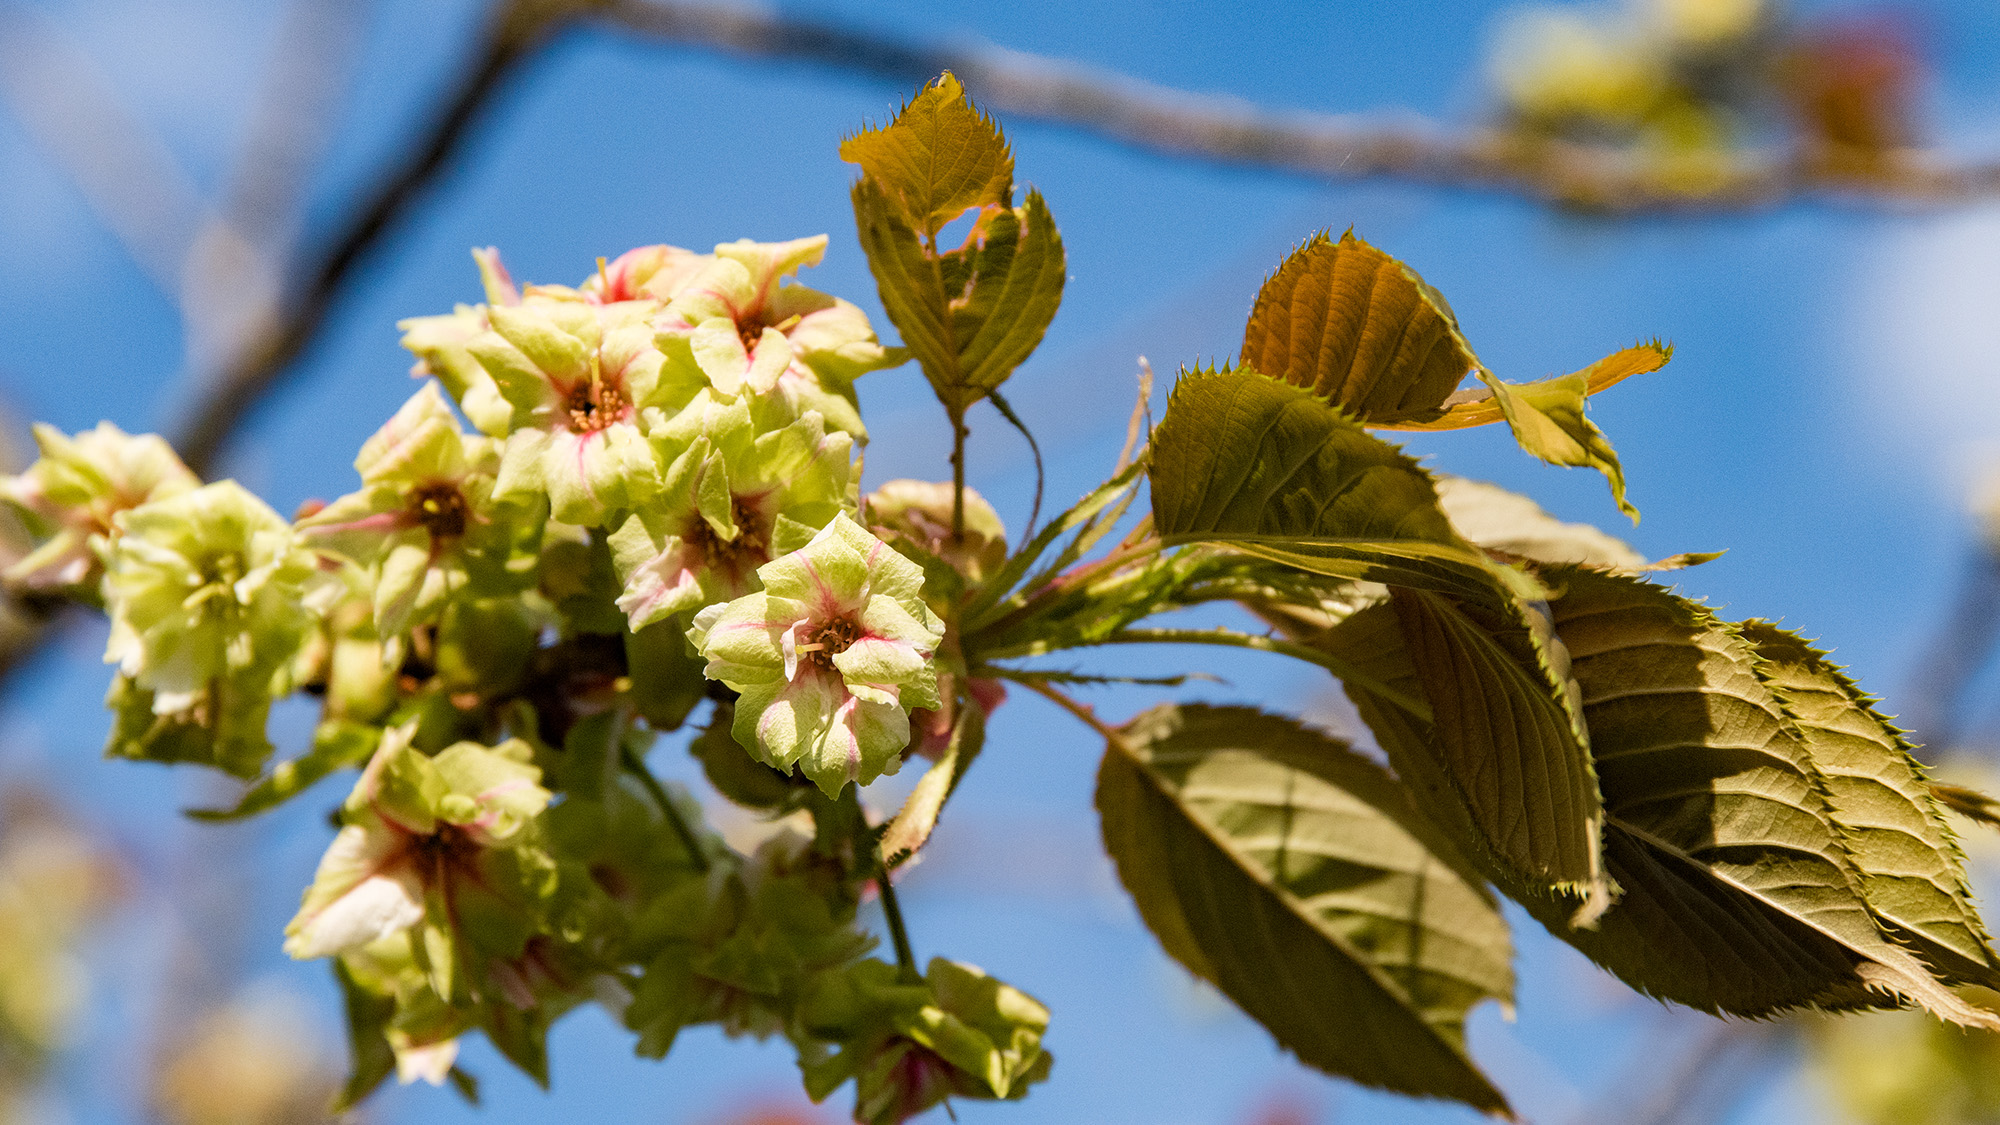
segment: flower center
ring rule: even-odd
[[[752,354],[761,340],[764,330],[764,326],[759,319],[752,317],[745,319],[739,319],[737,323],[739,337],[744,347],[746,354]]]
[[[764,515],[750,501],[736,495],[732,500],[732,518],[739,532],[734,539],[725,541],[718,537],[707,521],[696,513],[684,538],[697,548],[713,570],[719,571],[734,586],[741,586],[746,575],[770,560],[769,544],[770,528]]]
[[[465,532],[469,515],[467,502],[456,484],[446,481],[436,481],[420,486],[412,492],[406,513],[428,531],[433,539],[450,539],[462,536]]]
[[[566,403],[572,430],[581,433],[598,432],[623,419],[629,414],[630,408],[620,388],[607,382],[587,381],[574,385],[568,393]]]
[[[846,650],[864,635],[865,630],[851,618],[842,615],[823,624],[809,636],[807,642],[796,646],[800,661],[831,669],[833,657]]]
[[[478,854],[480,847],[463,828],[440,821],[433,832],[413,838],[409,844],[427,873],[441,873],[447,869],[466,865]]]

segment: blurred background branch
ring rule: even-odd
[[[1732,154],[1730,160],[1662,158],[1662,153],[1572,139],[1561,130],[1503,125],[1462,128],[1405,114],[1339,115],[1280,109],[1235,98],[1176,89],[1058,59],[977,44],[943,45],[904,41],[837,24],[794,18],[772,10],[670,0],[611,0],[600,18],[614,26],[681,45],[721,50],[742,57],[802,60],[916,83],[951,69],[993,112],[1079,128],[1145,150],[1339,181],[1390,179],[1444,188],[1524,196],[1535,201],[1613,212],[1734,212],[1817,199],[1880,206],[1942,206],[2000,196],[2000,162],[1966,161],[1907,145],[1907,136],[1879,135],[1872,146],[1852,143],[1779,145]],[[1759,24],[1744,28],[1744,39],[1765,32]]]

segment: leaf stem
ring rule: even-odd
[[[917,968],[910,941],[889,870],[882,862],[878,848],[876,881],[900,972],[903,977],[912,982],[920,981],[922,977]]]
[[[1080,703],[1065,693],[1046,683],[1023,679],[1011,680],[1051,701],[1091,728],[1121,750],[1129,748],[1129,744],[1120,731],[1099,719],[1090,706]]]
[[[1021,542],[1025,544],[1033,538],[1044,496],[1045,471],[1041,452],[1034,436],[996,387],[988,392],[988,399],[1001,414],[1024,438],[1029,446],[1036,469],[1036,482],[1029,520],[1022,533]]]
[[[637,779],[657,805],[699,872],[706,874],[710,868],[710,861],[692,828],[682,816],[664,788],[633,749],[621,743],[619,754],[622,766]]]
[[[948,410],[953,432],[953,451],[951,455],[951,462],[953,473],[953,488],[951,537],[954,544],[961,543],[964,537],[965,443],[968,433],[962,410]]]

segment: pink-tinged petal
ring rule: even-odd
[[[617,600],[618,609],[627,614],[631,627],[636,630],[684,610],[700,606],[705,601],[697,569],[705,562],[700,552],[678,537],[670,537],[661,552],[632,570],[627,579],[625,590]]]
[[[942,638],[942,624],[918,601],[914,608],[924,611],[922,616],[912,613],[910,605],[892,598],[878,595],[869,599],[868,603],[857,617],[867,635],[907,644],[927,656],[935,651]]]
[[[765,327],[748,359],[747,368],[742,378],[744,384],[757,394],[769,394],[777,385],[780,378],[791,365],[793,357],[792,349],[784,334],[771,327]]]
[[[845,784],[858,781],[862,771],[862,749],[855,722],[862,701],[850,696],[840,705],[832,723],[805,762],[803,771],[829,796],[836,796]]]
[[[848,781],[864,785],[887,773],[893,773],[900,764],[900,752],[909,742],[908,716],[900,707],[849,695],[843,702],[823,738],[799,763],[801,771],[830,796],[835,796]]]
[[[405,511],[397,510],[376,513],[350,521],[326,524],[317,524],[299,529],[306,539],[356,532],[377,532],[384,533],[416,525],[418,520]]]
[[[295,959],[310,959],[340,953],[401,932],[423,918],[423,889],[420,879],[408,862],[405,837],[386,829],[350,825],[343,828],[325,854],[299,911],[287,928],[286,952]]]
[[[788,769],[819,741],[833,721],[833,716],[847,696],[838,676],[809,663],[795,681],[747,685],[739,698],[733,729],[736,740],[756,757],[778,769]]]
[[[478,267],[489,305],[515,305],[520,303],[521,298],[519,290],[502,261],[499,251],[494,247],[473,249],[472,254]]]

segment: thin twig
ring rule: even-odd
[[[1102,736],[1110,743],[1121,748],[1129,748],[1130,744],[1121,732],[1097,717],[1093,708],[1076,700],[1047,683],[1017,678],[1012,681],[1051,701]]]
[[[923,979],[917,968],[913,951],[889,870],[885,864],[881,864],[878,856],[878,868],[875,878],[900,972],[906,979],[914,981]]]
[[[653,775],[641,757],[629,746],[621,743],[619,751],[621,764],[646,790],[681,843],[699,872],[706,873],[710,867],[709,858],[693,829],[687,822],[662,785]]]
[[[1682,174],[1605,147],[1540,138],[1492,128],[1456,129],[1406,115],[1379,117],[1281,110],[1226,96],[1198,94],[1056,59],[979,44],[945,45],[908,42],[837,24],[788,16],[774,9],[677,0],[609,0],[603,18],[615,27],[674,42],[754,58],[793,59],[915,83],[951,69],[986,109],[1010,116],[1078,127],[1147,151],[1283,171],[1325,180],[1393,179],[1442,187],[1482,190],[1617,212],[1674,211],[1732,212],[1817,198],[1890,205],[1949,205],[2000,195],[2000,162],[1961,162],[1928,150],[1899,153],[1862,171],[1810,155],[1776,151],[1742,156],[1733,164],[1703,168],[1697,187],[1686,186]]]
[[[199,474],[207,471],[242,419],[313,340],[355,269],[408,211],[455,164],[452,160],[519,63],[547,39],[578,6],[513,0],[498,7],[481,48],[444,109],[403,160],[383,176],[365,204],[316,257],[286,315],[257,341],[244,348],[240,358],[208,388],[174,442],[185,462]]]
[[[953,433],[953,448],[950,458],[953,473],[950,541],[954,544],[962,543],[964,536],[965,444],[969,432],[965,424],[962,409],[948,409],[949,417]]]
[[[258,97],[218,207],[199,230],[180,273],[178,294],[190,367],[201,372],[222,366],[248,341],[267,331],[279,315],[283,277],[299,227],[312,173],[335,129],[338,104],[349,86],[365,28],[368,0],[290,0],[264,73]]]

